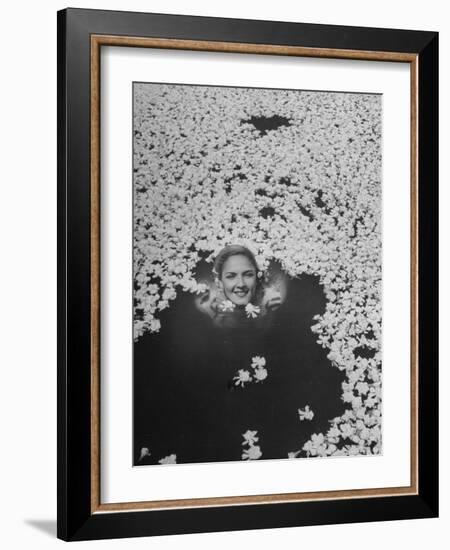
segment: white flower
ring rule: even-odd
[[[354,433],[354,428],[352,428],[350,424],[346,423],[347,424],[342,424],[340,427],[342,434],[343,437],[346,438],[350,438]]]
[[[322,445],[324,442],[324,438],[323,434],[313,434],[311,437],[312,441],[315,446]]]
[[[159,464],[176,464],[177,455],[175,454],[171,454],[159,460]]]
[[[327,437],[330,441],[337,442],[341,434],[340,430],[334,425],[329,429],[327,433]]]
[[[342,400],[345,402],[350,403],[353,401],[354,397],[354,395],[352,391],[345,391],[342,395]]]
[[[226,312],[230,312],[234,310],[235,308],[235,304],[229,300],[224,300],[218,306],[221,311]]]
[[[172,300],[176,298],[176,291],[172,288],[166,288],[163,292],[162,296],[162,300],[168,300],[166,301]]]
[[[306,405],[304,409],[298,409],[298,413],[299,415],[300,421],[308,420],[312,420],[314,417],[314,412],[310,409],[309,405]]]
[[[152,319],[150,323],[150,330],[152,333],[156,332],[160,332],[159,331],[161,327],[161,323],[160,320],[156,319]]]
[[[254,371],[254,376],[256,380],[256,382],[259,382],[264,380],[267,378],[268,374],[267,370],[264,368],[256,368]]]
[[[257,442],[258,442],[259,438],[257,437],[257,433],[259,433],[255,430],[248,430],[243,434],[242,435],[245,441],[241,444],[244,445],[250,445],[250,446]]]
[[[160,311],[165,309],[170,306],[169,305],[168,301],[163,299],[158,304],[158,308]]]
[[[259,446],[251,446],[247,449],[243,450],[242,457],[243,460],[256,460],[258,459],[263,455]]]
[[[245,310],[248,318],[256,318],[260,312],[261,311],[260,307],[254,305],[250,303],[249,303],[245,306]]]
[[[233,377],[234,385],[243,387],[244,385],[252,380],[252,377],[249,371],[242,369],[240,369],[235,377]]]
[[[264,357],[258,356],[254,356],[253,358],[252,356],[252,361],[251,365],[254,369],[257,368],[264,367],[266,364],[266,360]]]
[[[142,447],[141,450],[139,460],[140,462],[144,457],[151,456],[151,454],[148,448],[146,447]]]
[[[369,385],[365,382],[358,382],[356,386],[356,389],[359,393],[364,395],[368,393],[369,389]]]
[[[323,434],[312,434],[311,440],[306,442],[303,447],[307,454],[311,456],[318,456],[316,455],[323,456],[326,452],[326,448],[325,439]]]

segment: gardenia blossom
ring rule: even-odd
[[[260,447],[261,446],[251,446],[247,449],[244,449],[242,453],[242,459],[245,460],[256,460],[260,458],[261,458],[262,454]]]
[[[253,356],[252,359],[251,367],[255,369],[258,368],[264,367],[266,364],[266,360],[264,357],[258,356]]]
[[[256,382],[260,382],[266,379],[268,375],[268,373],[266,369],[264,368],[256,368],[253,375],[255,379]]]
[[[177,455],[175,454],[171,454],[159,460],[159,464],[176,464]]]
[[[230,312],[234,310],[235,308],[235,304],[229,300],[223,300],[219,305],[219,309],[224,312]]]
[[[257,442],[258,442],[259,438],[257,437],[257,433],[259,433],[255,430],[248,430],[243,434],[242,434],[244,441],[243,445],[245,444],[252,445]]]
[[[148,448],[144,447],[141,449],[139,460],[140,462],[144,457],[148,456],[151,456],[151,454]]]
[[[327,448],[326,447],[326,443],[323,434],[313,434],[310,441],[309,441],[303,446],[303,450],[305,450],[309,456],[325,456]]]
[[[150,323],[150,328],[151,332],[159,332],[159,331],[161,327],[161,323],[159,319],[152,319]]]
[[[245,306],[245,310],[248,318],[256,318],[259,314],[261,310],[260,307],[254,305],[250,303],[249,303]]]
[[[306,405],[304,409],[299,408],[298,411],[300,421],[308,420],[312,420],[314,417],[314,412],[310,409],[309,405]]]
[[[242,443],[243,450],[242,453],[242,460],[255,460],[261,458],[262,454],[260,446],[254,444],[260,440],[257,436],[258,432],[255,430],[248,430],[242,435],[244,440]]]
[[[242,369],[240,369],[235,377],[233,377],[233,380],[236,386],[240,386],[243,387],[244,385],[252,380],[252,377],[249,371]]]

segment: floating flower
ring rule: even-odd
[[[266,369],[264,368],[256,368],[254,371],[254,377],[256,381],[256,382],[260,382],[266,379],[268,375],[268,373]]]
[[[303,449],[307,454],[307,456],[322,456],[326,455],[326,446],[325,437],[321,434],[312,434],[311,439],[304,444]]]
[[[248,430],[243,434],[242,434],[244,441],[243,445],[245,444],[252,445],[257,442],[258,442],[259,438],[257,436],[257,431],[252,430]]]
[[[142,447],[141,450],[139,460],[140,461],[144,458],[152,455],[147,447]]]
[[[158,309],[161,311],[169,307],[169,303],[168,300],[162,299],[158,304]]]
[[[159,319],[152,319],[150,323],[150,330],[152,333],[157,332],[159,332],[161,327],[161,323]]]
[[[261,308],[250,303],[248,303],[245,307],[246,314],[248,318],[256,318],[259,314],[261,310]]]
[[[360,394],[365,395],[369,392],[369,385],[365,382],[358,382],[355,388]]]
[[[326,435],[329,442],[336,443],[338,442],[340,437],[341,437],[341,433],[339,429],[334,424],[328,431]]]
[[[254,444],[260,440],[257,436],[258,432],[255,430],[248,430],[242,435],[244,439],[242,444],[243,448],[242,457],[243,460],[255,460],[261,458],[262,454],[260,446]]]
[[[252,356],[252,361],[251,365],[253,368],[257,368],[264,367],[266,364],[266,360],[264,357],[258,356],[254,356],[253,358]]]
[[[176,464],[177,455],[175,454],[171,454],[159,460],[159,464]]]
[[[304,409],[298,409],[298,413],[299,415],[300,421],[308,420],[312,420],[314,417],[314,412],[310,409],[309,405],[306,405]]]
[[[340,429],[343,437],[346,438],[351,438],[354,433],[354,429],[350,424],[346,423],[345,424],[341,424]]]
[[[252,446],[247,449],[243,450],[242,457],[243,460],[256,460],[260,458],[261,458],[262,454],[261,450],[259,446]]]
[[[249,371],[242,369],[240,369],[235,377],[233,377],[234,385],[244,387],[245,384],[251,382],[252,378],[252,377]]]
[[[220,303],[218,307],[223,312],[230,312],[234,310],[235,308],[235,304],[229,300],[225,300],[221,302]]]

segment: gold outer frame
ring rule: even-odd
[[[91,263],[91,327],[91,510],[92,514],[102,513],[145,510],[155,510],[281,503],[413,495],[419,495],[418,462],[418,300],[418,93],[418,55],[405,53],[287,46],[153,38],[146,38],[95,34],[91,36],[90,77],[90,114],[91,118],[90,135],[90,170],[91,188],[90,197],[91,237],[90,241]],[[411,387],[410,394],[410,486],[398,487],[258,495],[112,503],[101,503],[100,393],[100,214],[101,177],[100,172],[100,95],[101,79],[100,56],[102,46],[134,47],[233,53],[382,61],[410,63],[410,172],[411,176],[410,191],[410,283],[411,287],[410,326],[411,359],[410,364]]]

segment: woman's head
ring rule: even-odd
[[[249,249],[240,245],[229,245],[222,249],[217,256],[214,263],[214,271],[216,275],[216,280],[218,285],[224,293],[225,297],[236,305],[240,306],[244,306],[251,302],[255,299],[259,287],[258,266],[255,257]]]

